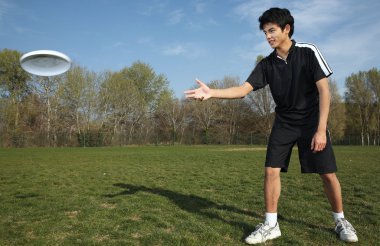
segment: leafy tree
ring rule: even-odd
[[[56,134],[55,130],[52,130],[52,124],[54,124],[53,119],[53,112],[54,104],[56,107],[56,97],[55,99],[57,89],[59,84],[62,80],[62,76],[45,77],[39,76],[33,76],[34,86],[34,90],[40,98],[44,104],[41,110],[42,114],[45,119],[45,122],[41,124],[41,128],[45,125],[43,133],[46,137],[46,145],[51,146],[51,144],[56,145]],[[51,137],[51,136],[53,136],[53,142]]]
[[[247,100],[250,105],[252,105],[252,110],[256,112],[260,117],[257,123],[261,130],[260,131],[265,134],[266,138],[268,139],[270,134],[274,118],[275,103],[271,94],[269,86],[263,88],[247,95]],[[261,55],[256,58],[256,64],[258,64],[264,57]]]
[[[123,133],[128,138],[118,142],[131,144],[133,140],[133,136],[138,127],[143,124],[143,120],[148,121],[154,117],[154,113],[158,105],[161,94],[168,91],[168,81],[164,75],[157,75],[150,66],[141,62],[134,62],[131,67],[127,67],[118,72],[113,73],[111,72],[107,74],[105,79],[100,88],[101,110],[106,117],[108,122],[112,125],[112,131],[114,136],[118,133]]]
[[[332,140],[337,139],[337,140],[343,138],[345,132],[346,124],[345,118],[346,112],[345,104],[344,104],[342,96],[339,94],[338,87],[336,82],[332,80],[329,85],[330,91],[331,101],[329,117],[329,129]]]
[[[12,127],[15,132],[23,131],[19,128],[20,110],[20,104],[23,98],[30,93],[30,88],[27,82],[29,81],[30,75],[22,69],[20,64],[21,52],[14,50],[5,49],[0,52],[0,96],[3,98],[7,98],[10,102],[11,112],[9,112],[9,116],[12,116]]]
[[[376,68],[372,68],[367,72],[368,74],[368,78],[369,86],[371,89],[373,93],[374,114],[372,123],[370,124],[372,129],[374,133],[374,144],[380,145],[380,141],[380,70]]]
[[[212,99],[200,102],[196,100],[192,100],[188,102],[189,112],[188,117],[191,117],[186,121],[193,127],[197,126],[193,130],[193,139],[194,137],[195,129],[201,129],[202,133],[202,143],[207,144],[211,143],[211,130],[215,123],[218,119],[220,114],[220,109],[219,105],[220,101]],[[211,88],[218,88],[218,81],[213,81],[207,84]]]
[[[215,126],[218,130],[219,134],[224,141],[220,140],[218,142],[225,142],[228,144],[233,144],[235,141],[238,134],[239,129],[241,126],[241,122],[243,117],[247,116],[245,113],[247,108],[246,107],[246,101],[239,99],[235,100],[218,100],[218,108],[219,106],[218,112],[220,112],[219,117],[217,117],[218,122]],[[225,76],[221,81],[217,81],[218,88],[225,88],[232,87],[241,85],[237,77],[231,77]]]
[[[98,76],[97,74],[86,69],[86,68],[75,65],[64,74],[63,80],[57,92],[57,96],[59,99],[59,111],[69,117],[68,121],[65,122],[68,123],[67,128],[74,129],[78,137],[81,146],[85,146],[88,145],[91,131],[91,122],[96,121],[98,106],[97,107],[98,82]],[[64,119],[64,116],[59,117]]]
[[[373,106],[373,93],[369,86],[368,79],[368,73],[361,71],[359,73],[353,74],[346,79],[346,86],[347,90],[345,94],[345,99],[350,109],[347,116],[350,120],[351,127],[360,129],[361,141],[362,145],[364,145],[366,139],[369,145],[370,134],[369,127],[371,122],[371,118]]]
[[[127,80],[136,88],[137,92],[140,97],[140,102],[145,106],[146,106],[149,112],[153,112],[157,105],[161,94],[168,91],[168,86],[169,82],[165,76],[161,74],[157,75],[154,71],[152,67],[148,64],[137,61],[132,64],[131,67],[127,67],[121,70],[120,72],[125,80]]]
[[[155,112],[156,118],[158,120],[158,124],[162,126],[161,129],[165,132],[169,133],[171,139],[172,145],[177,141],[181,142],[182,137],[185,123],[185,108],[184,110],[185,104],[181,101],[173,96],[173,92],[167,91],[166,93],[162,93],[159,102],[157,109]],[[180,139],[178,139],[178,135],[181,135]]]

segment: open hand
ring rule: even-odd
[[[188,90],[184,92],[186,94],[186,98],[193,99],[197,99],[202,101],[205,100],[209,99],[211,96],[211,90],[206,84],[201,81],[197,79],[196,78],[196,82],[199,86],[199,88],[191,90]]]

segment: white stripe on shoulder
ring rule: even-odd
[[[296,42],[295,46],[300,47],[304,47],[312,49],[316,57],[321,68],[327,77],[328,76],[332,74],[332,70],[331,69],[324,58],[319,50],[314,44],[306,43],[300,43]]]

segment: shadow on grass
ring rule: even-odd
[[[249,216],[262,219],[262,216],[256,213],[243,210],[232,206],[221,204],[214,202],[202,197],[194,195],[187,195],[176,192],[170,190],[159,188],[150,188],[145,186],[119,183],[113,185],[125,189],[125,190],[120,192],[116,194],[111,194],[105,195],[105,197],[112,198],[117,196],[128,195],[132,195],[138,192],[145,192],[162,196],[167,198],[175,204],[180,208],[185,211],[207,217],[211,219],[216,219],[229,224],[236,227],[243,229],[245,235],[250,233],[254,227],[254,225],[249,225],[245,223],[226,219],[222,217],[214,212],[210,211],[210,209],[216,209],[222,211],[226,211]]]
[[[145,192],[162,196],[167,198],[170,200],[180,208],[188,212],[197,214],[212,219],[216,219],[242,229],[244,234],[241,240],[244,241],[245,236],[246,236],[253,231],[255,225],[249,225],[243,222],[228,220],[213,212],[209,209],[217,209],[223,211],[227,211],[256,218],[263,220],[262,216],[256,213],[243,210],[229,205],[219,204],[202,197],[194,195],[187,195],[161,188],[150,188],[145,186],[120,183],[114,184],[114,186],[119,187],[125,190],[118,193],[105,195],[105,197],[112,198],[117,196],[132,195],[138,192]],[[280,220],[292,224],[306,227],[312,229],[318,229],[331,233],[334,231],[330,228],[318,226],[304,221],[285,217],[279,215]]]
[[[26,194],[17,194],[16,193],[15,198],[23,199],[32,198],[38,197],[40,195],[33,193],[28,193]]]
[[[335,234],[334,229],[335,228],[330,227],[320,226],[306,222],[301,220],[289,218],[283,217],[282,215],[278,215],[279,222],[284,221],[291,224],[295,226],[299,225],[300,226],[306,227],[311,229],[320,230],[327,232],[331,234],[331,233]]]

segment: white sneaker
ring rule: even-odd
[[[356,234],[356,230],[353,227],[346,219],[342,218],[343,219],[338,219],[338,221],[336,223],[335,231],[339,236],[342,241],[349,242],[357,242],[358,240],[358,238]]]
[[[263,243],[269,240],[277,238],[281,236],[281,233],[278,222],[274,227],[269,227],[268,223],[263,223],[265,224],[260,223],[255,229],[245,240],[246,244],[254,244]]]

